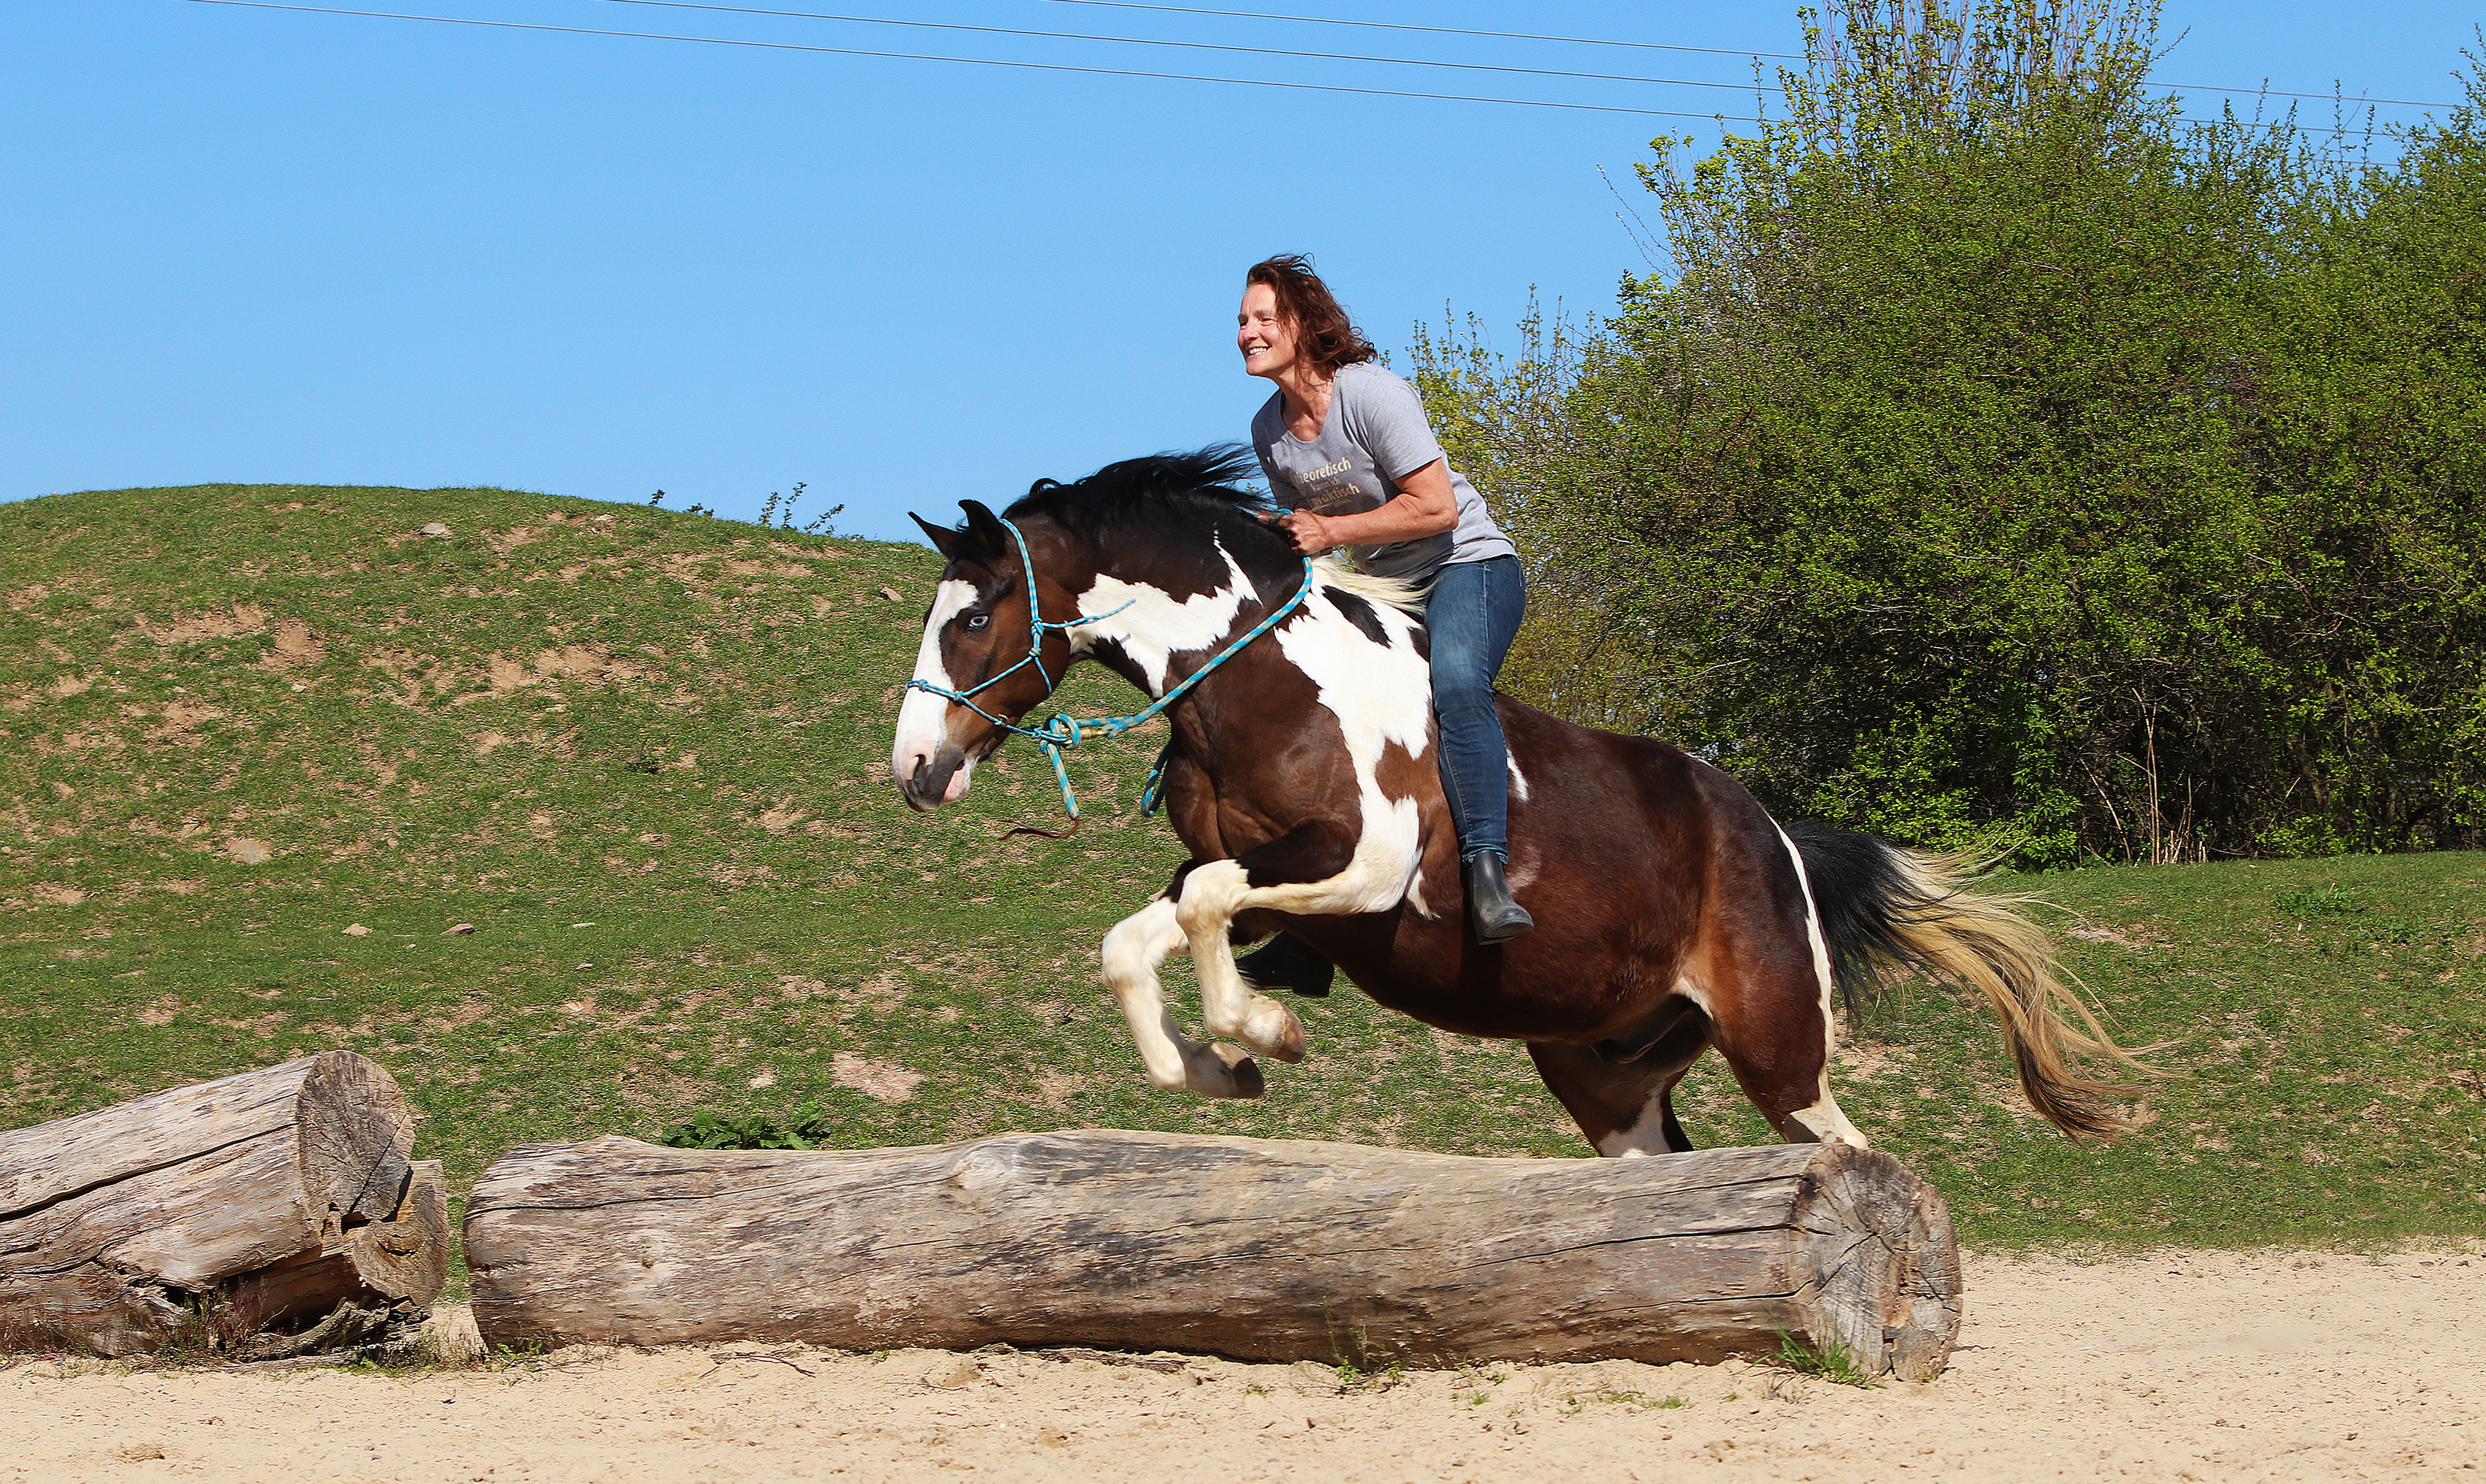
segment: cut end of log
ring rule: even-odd
[[[393,1220],[410,1187],[413,1118],[402,1095],[388,1073],[372,1060],[347,1051],[317,1055],[302,1081],[296,1114],[302,1190],[323,1208],[318,1214],[331,1245],[357,1226]]]
[[[1794,1335],[1817,1356],[1831,1356],[1835,1345],[1866,1376],[1930,1381],[1946,1367],[1962,1321],[1963,1283],[1949,1211],[1941,1195],[1885,1152],[1834,1143],[1821,1145],[1798,1206],[1797,1278],[1818,1294],[1810,1333]]]

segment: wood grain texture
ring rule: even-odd
[[[0,1350],[64,1349],[112,1357],[177,1346],[257,1359],[355,1343],[420,1320],[445,1281],[448,1234],[444,1187],[437,1163],[409,1161],[413,1117],[391,1077],[354,1053],[334,1052],[148,1096],[61,1121],[0,1133]]]
[[[1942,1197],[1887,1155],[1832,1144],[1724,1149],[1636,1161],[1478,1159],[1317,1142],[1094,1130],[1000,1136],[953,1145],[849,1151],[710,1151],[663,1148],[622,1139],[519,1147],[486,1170],[472,1194],[464,1231],[477,1323],[490,1342],[792,1340],[843,1348],[1068,1344],[1191,1350],[1243,1359],[1441,1364],[1472,1360],[1699,1360],[1777,1353],[1782,1335],[1846,1346],[1871,1372],[1929,1376],[1945,1365],[1960,1320],[1960,1268]]]

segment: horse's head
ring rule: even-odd
[[[1302,564],[1257,518],[1266,508],[1229,485],[1253,466],[1248,450],[1212,449],[1124,460],[1069,484],[1040,480],[1002,518],[978,502],[961,501],[968,519],[956,530],[915,519],[948,562],[926,619],[913,685],[901,705],[892,757],[893,773],[911,807],[925,811],[963,796],[975,764],[1000,747],[1079,658],[1098,658],[1151,695],[1161,694],[1180,655],[1224,644],[1247,606],[1257,609],[1261,591],[1289,591]],[[1031,612],[1028,563],[1033,560],[1036,612]],[[1043,623],[1032,662],[1030,635]]]
[[[1071,660],[1070,642],[1060,630],[1047,630],[1036,651],[1041,663],[1028,663],[1033,621],[1027,567],[1019,542],[986,506],[974,501],[960,502],[968,519],[957,529],[943,529],[913,516],[947,563],[926,618],[914,676],[899,712],[892,757],[893,774],[910,807],[924,811],[964,796],[975,765],[1001,746],[1010,733],[1001,723],[1016,723],[1049,695]],[[1036,560],[1037,603],[1057,618],[1076,605],[1063,582],[1088,577],[1049,525],[1036,523],[1021,530]]]

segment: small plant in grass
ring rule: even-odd
[[[338,1359],[337,1368],[344,1371],[400,1377],[503,1370],[543,1362],[551,1350],[540,1338],[492,1346],[472,1354],[451,1357],[418,1344],[371,1346]]]
[[[837,1127],[831,1114],[813,1103],[807,1103],[784,1122],[760,1113],[738,1115],[721,1114],[706,1109],[696,1111],[688,1120],[666,1127],[658,1141],[669,1147],[707,1149],[774,1149],[806,1150],[821,1147],[834,1140]]]
[[[1779,1351],[1766,1362],[1797,1375],[1812,1376],[1837,1384],[1863,1388],[1876,1388],[1882,1383],[1865,1370],[1861,1357],[1837,1339],[1824,1340],[1819,1346],[1809,1345],[1790,1333],[1779,1333]]]
[[[805,482],[798,481],[791,486],[790,492],[782,495],[774,490],[763,504],[760,523],[763,528],[789,531],[798,529],[794,522],[794,510],[807,487]],[[814,521],[799,528],[805,534],[836,536],[833,522],[846,508],[842,502]]]
[[[202,1291],[179,1294],[182,1316],[155,1354],[155,1363],[172,1367],[224,1362],[240,1354],[260,1331],[260,1326],[246,1315],[220,1286]]]
[[[2315,889],[2282,889],[2274,894],[2273,903],[2281,916],[2293,918],[2332,918],[2363,915],[2371,910],[2371,904],[2363,894],[2352,889],[2334,884]]]

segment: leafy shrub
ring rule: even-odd
[[[1845,0],[1809,30],[1808,67],[1782,73],[1787,112],[1680,170],[1669,140],[1643,173],[1665,227],[1672,271],[1627,280],[1619,314],[1593,335],[1533,319],[1516,361],[1496,360],[1475,336],[1419,343],[1419,375],[1455,458],[1503,504],[1533,563],[1533,610],[1508,673],[1523,695],[1582,722],[1663,733],[1734,771],[1775,807],[1927,843],[1962,847],[2001,823],[2022,839],[2021,866],[2461,845],[2486,841],[2486,109],[2474,75],[2469,107],[2403,136],[2389,166],[2290,124],[2192,123],[2146,84],[2157,14],[2144,0],[2053,5],[2041,0]]]

